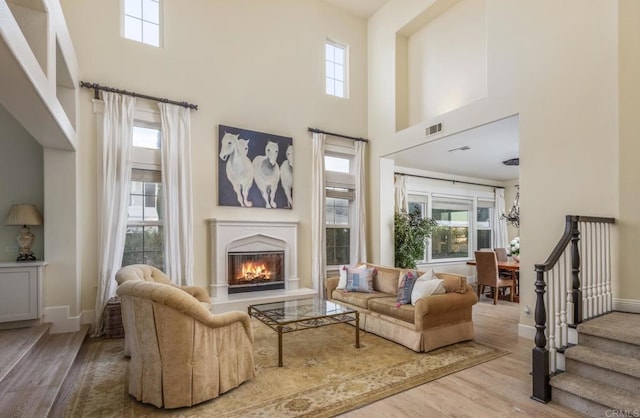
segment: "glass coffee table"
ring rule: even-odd
[[[248,315],[257,319],[278,333],[278,366],[283,367],[282,352],[282,334],[341,323],[355,322],[355,338],[356,348],[360,348],[359,339],[359,311],[324,299],[314,298],[309,299],[286,301],[252,305],[248,306]]]

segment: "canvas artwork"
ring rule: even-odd
[[[275,135],[227,126],[219,125],[218,201],[219,206],[230,206],[292,209],[293,172],[293,149],[292,138]]]

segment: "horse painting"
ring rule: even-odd
[[[266,208],[278,208],[275,200],[275,196],[280,176],[280,170],[277,161],[279,151],[278,146],[275,142],[270,141],[266,143],[265,154],[256,156],[253,161],[254,177],[256,186],[258,187],[266,203]]]
[[[286,152],[286,160],[281,164],[280,169],[280,174],[281,184],[287,199],[288,207],[291,208],[292,206],[292,198],[293,176],[293,145],[288,145]]]
[[[238,134],[225,133],[221,141],[221,148],[219,156],[221,160],[226,162],[226,172],[228,180],[230,181],[237,196],[238,201],[242,207],[250,207],[254,204],[248,199],[248,194],[254,179],[254,170],[251,161],[248,157],[248,146],[249,140],[240,139]]]

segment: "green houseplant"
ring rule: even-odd
[[[437,222],[431,218],[422,218],[417,210],[408,214],[405,210],[395,213],[394,220],[395,250],[395,267],[416,269],[416,260],[423,258],[426,239],[430,238],[432,234],[437,227]]]

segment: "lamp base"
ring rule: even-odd
[[[17,262],[32,261],[36,261],[36,257],[32,254],[34,253],[20,253],[17,258],[16,260]]]

